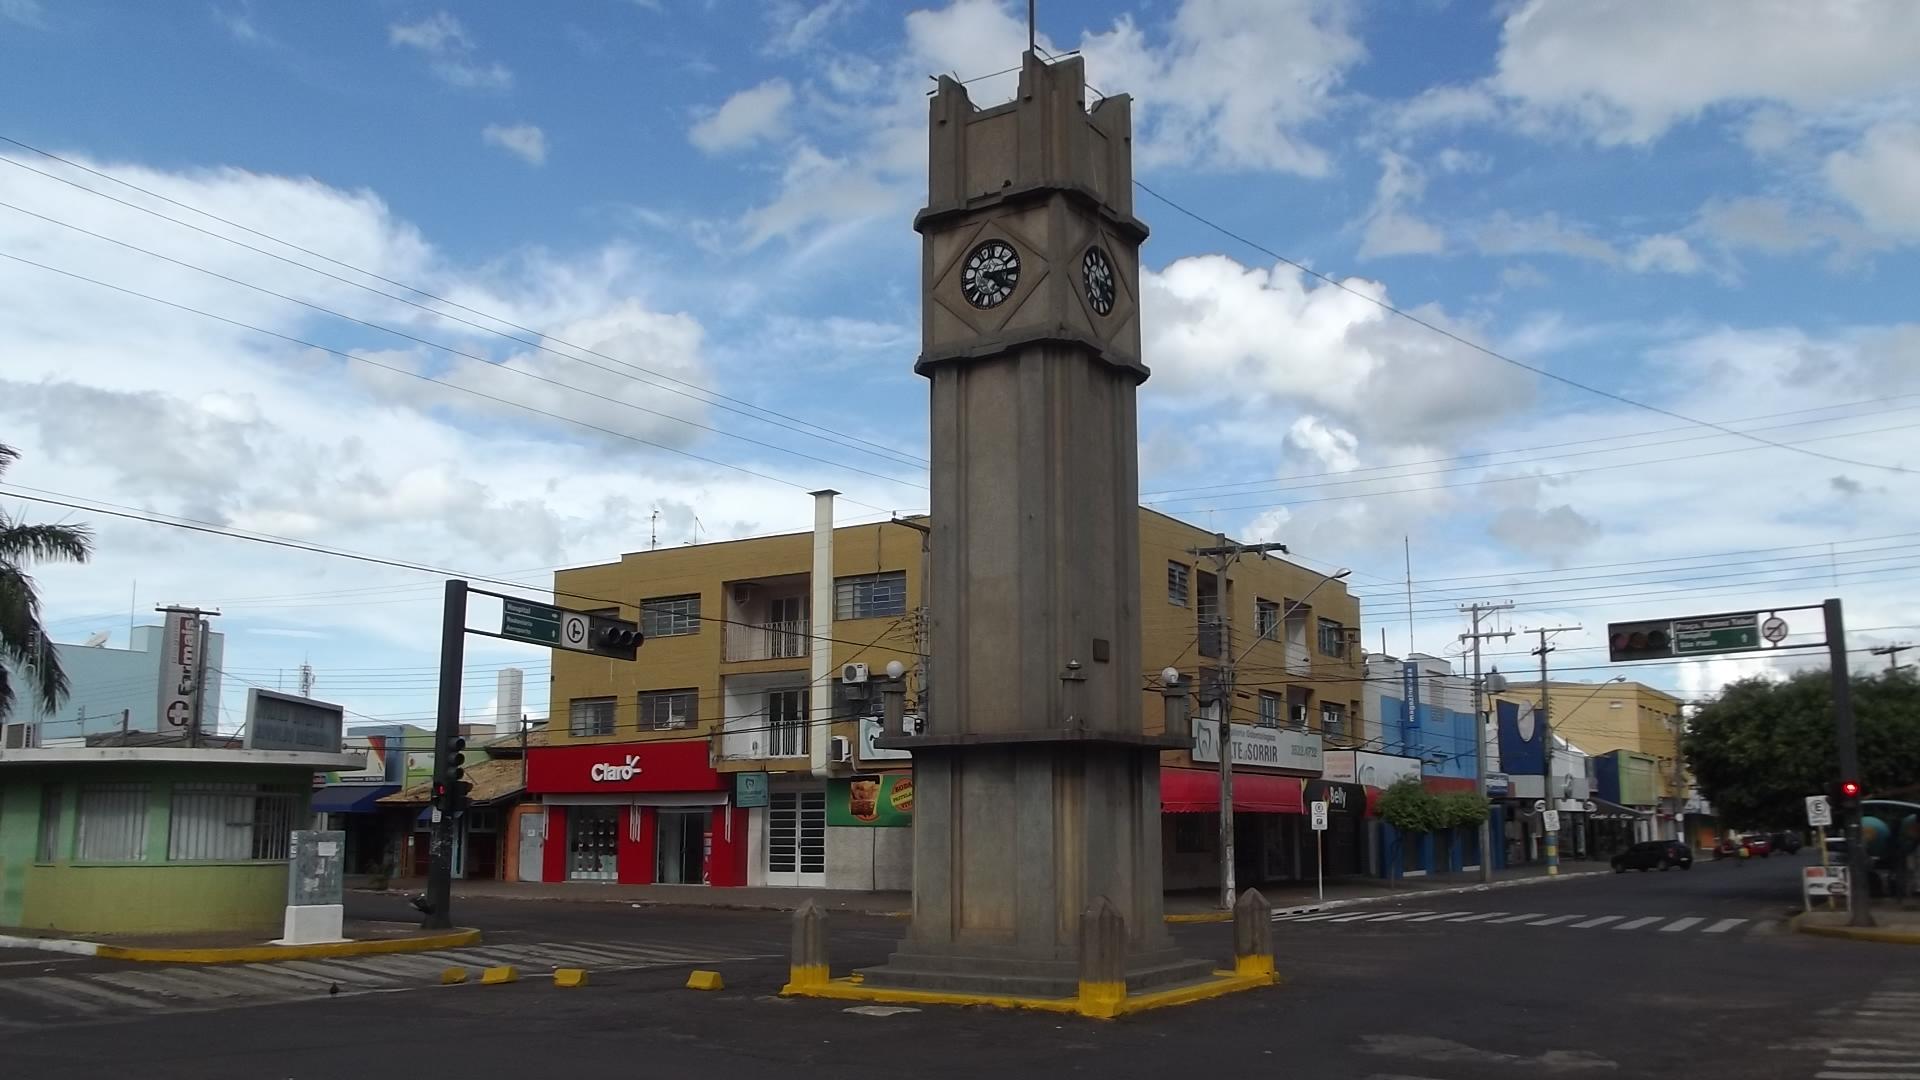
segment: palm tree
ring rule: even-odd
[[[92,550],[91,531],[84,526],[32,524],[12,519],[0,510],[0,660],[10,661],[13,671],[25,674],[27,692],[36,698],[43,712],[54,712],[68,695],[68,681],[60,666],[58,654],[40,620],[40,603],[34,580],[24,570],[30,560],[86,562]],[[7,665],[0,664],[0,721],[9,715],[16,700]],[[0,443],[0,476],[19,455],[17,450]]]

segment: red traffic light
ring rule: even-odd
[[[1839,789],[1843,797],[1850,799],[1858,798],[1862,791],[1862,786],[1856,781],[1849,780],[1841,782]]]

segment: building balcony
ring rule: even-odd
[[[798,619],[743,625],[731,623],[726,625],[724,637],[724,658],[726,662],[739,662],[805,658],[809,655],[811,638],[810,620]]]
[[[1289,640],[1285,644],[1285,669],[1289,674],[1300,675],[1311,675],[1311,659],[1309,650],[1304,641]]]

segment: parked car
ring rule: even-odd
[[[1747,837],[1744,842],[1751,855],[1764,858],[1769,857],[1772,852],[1772,845],[1769,837],[1756,835]]]
[[[1623,873],[1630,868],[1644,871],[1656,868],[1663,871],[1675,866],[1690,870],[1693,860],[1692,852],[1684,843],[1671,839],[1640,842],[1612,857],[1611,864],[1616,873]]]
[[[1773,833],[1770,839],[1773,849],[1788,854],[1795,854],[1800,851],[1803,846],[1802,836],[1798,832],[1788,831]]]

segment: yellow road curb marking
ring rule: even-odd
[[[309,959],[433,951],[467,946],[480,942],[481,932],[477,929],[461,929],[433,935],[307,945],[188,948],[151,948],[102,944],[97,947],[97,957],[130,961],[209,964]]]
[[[510,965],[500,965],[483,969],[480,981],[482,985],[496,985],[515,982],[519,980],[519,973],[517,967]]]
[[[1244,975],[1229,971],[1216,971],[1210,979],[1199,983],[1157,991],[1121,996],[1116,1001],[1110,993],[1097,993],[1090,997],[1043,998],[871,987],[848,979],[832,979],[822,983],[790,983],[781,989],[781,995],[891,1004],[922,1004],[993,1007],[1073,1014],[1102,1019],[1196,1002],[1243,991],[1278,985],[1281,980],[1273,974]]]
[[[556,987],[569,988],[582,987],[588,985],[589,975],[585,969],[575,968],[557,968],[553,973],[553,982]]]
[[[1805,913],[1793,916],[1789,921],[1790,927],[1796,932],[1839,939],[1881,943],[1920,945],[1920,931],[1901,930],[1881,927],[1864,928],[1848,926],[1829,926],[1802,922]]]
[[[693,970],[690,975],[686,987],[690,989],[704,991],[718,991],[724,989],[724,980],[719,972],[707,970]]]

